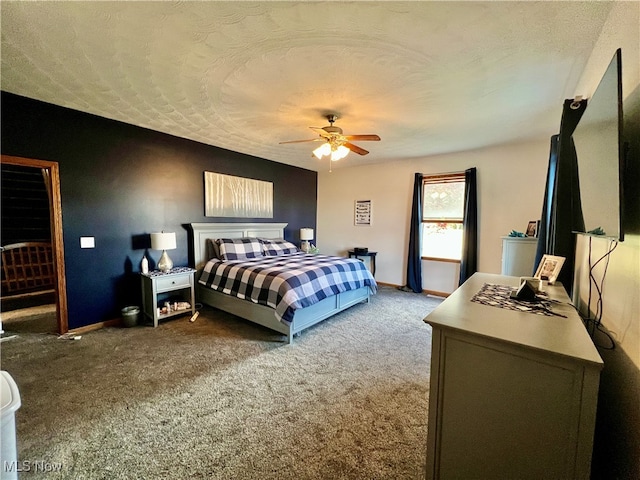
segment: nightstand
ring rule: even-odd
[[[375,276],[376,266],[376,258],[377,252],[370,251],[364,252],[360,252],[356,253],[356,252],[352,250],[348,252],[349,258],[355,257],[357,259],[363,260],[359,257],[369,257],[370,261],[371,271],[372,275]]]
[[[154,327],[158,327],[158,321],[168,318],[188,313],[192,315],[195,313],[195,290],[194,279],[196,270],[188,267],[176,267],[165,273],[157,270],[141,274],[143,312],[147,318],[152,319]],[[175,303],[178,303],[178,307],[180,302],[188,302],[190,306],[186,308],[174,308]],[[166,313],[161,313],[161,309],[165,306],[166,301],[170,303],[170,310]]]

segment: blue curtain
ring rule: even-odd
[[[471,276],[477,271],[477,259],[478,255],[477,248],[477,191],[476,168],[470,168],[465,171],[465,191],[464,206],[463,229],[463,247],[460,269],[459,285],[461,285]]]
[[[557,166],[558,148],[558,143],[559,135],[556,134],[551,137],[550,147],[549,162],[542,209],[535,260],[533,268],[532,275],[535,274],[538,265],[544,254],[549,250],[550,244],[551,206],[553,202],[553,196],[555,189],[555,183]]]
[[[401,287],[402,290],[418,293],[422,293],[422,273],[421,268],[422,264],[421,255],[421,235],[422,213],[422,189],[423,175],[417,172],[414,179],[413,200],[411,219],[407,270],[407,283],[405,287]]]
[[[562,283],[570,295],[572,290],[575,259],[575,231],[584,231],[584,221],[581,206],[578,173],[577,156],[572,135],[586,107],[586,100],[576,102],[572,100],[565,100],[562,115],[559,134],[552,136],[548,172],[541,217],[540,229],[534,266],[535,271],[543,255],[547,254],[565,257],[565,261],[557,280]]]

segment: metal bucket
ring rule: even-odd
[[[132,327],[137,325],[139,317],[140,312],[140,308],[136,306],[127,306],[122,309],[121,312],[123,324],[126,327]]]

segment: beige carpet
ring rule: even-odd
[[[2,369],[9,371],[19,386],[23,404],[16,414],[19,460],[48,465],[57,473],[30,473],[27,478],[110,479],[421,479],[425,463],[430,343],[431,330],[422,320],[441,300],[383,286],[370,304],[360,304],[299,335],[289,347],[281,335],[206,307],[195,323],[189,323],[187,316],[161,323],[160,327],[109,328],[83,335],[80,340],[64,340],[50,334],[20,333],[17,338],[1,344]]]
[[[13,332],[13,334],[20,333],[55,333],[58,331],[56,317],[56,304],[48,304],[44,305],[36,306],[1,312],[0,317],[4,330]]]

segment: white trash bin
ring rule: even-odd
[[[18,479],[17,449],[15,419],[15,413],[21,406],[20,394],[17,385],[9,373],[5,371],[0,371],[0,404],[1,408],[0,451],[0,478],[9,480]]]

